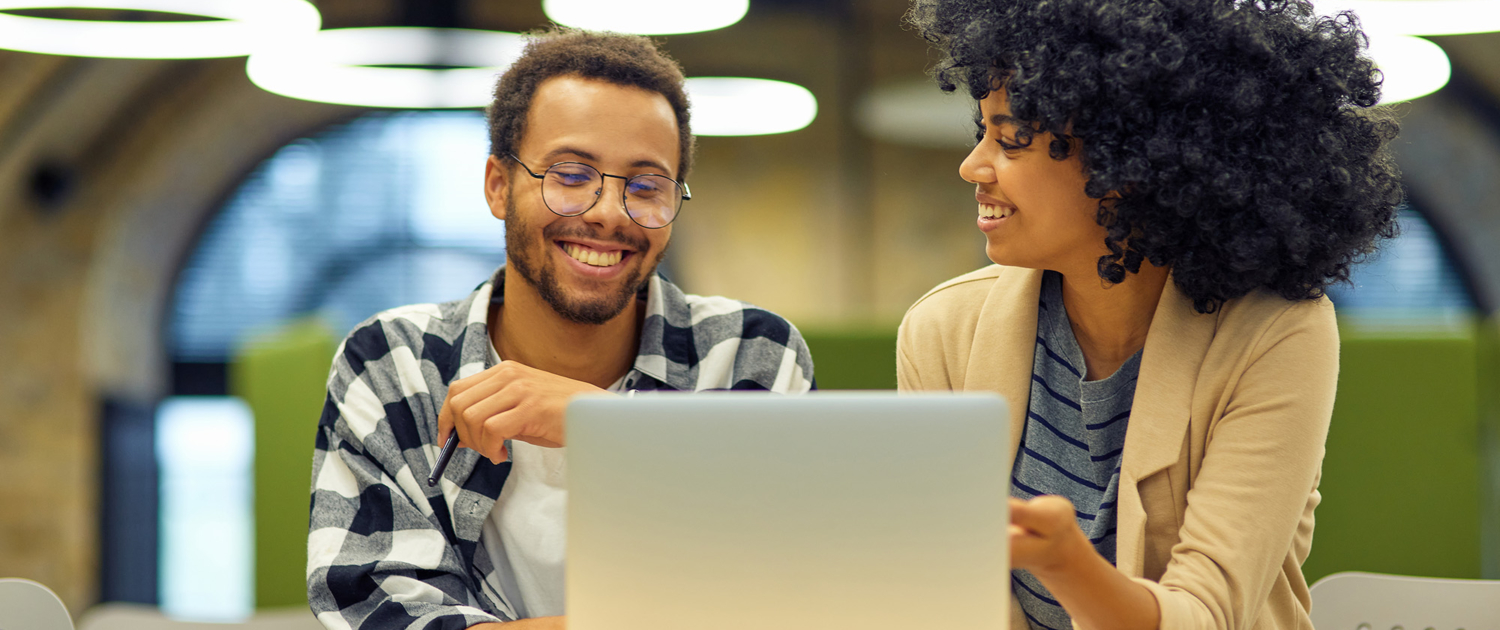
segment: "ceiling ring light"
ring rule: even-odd
[[[817,116],[817,100],[811,92],[800,85],[767,79],[732,77],[698,77],[687,79],[685,87],[691,106],[691,124],[693,132],[700,136],[742,136],[786,133],[799,130],[810,124]]]
[[[1442,48],[1428,40],[1412,36],[1384,34],[1369,34],[1368,54],[1383,75],[1381,103],[1386,104],[1412,100],[1436,91],[1447,83],[1451,74],[1451,63]]]
[[[1314,0],[1318,14],[1329,15],[1344,11],[1352,11],[1359,17],[1361,26],[1367,33],[1382,34],[1434,36],[1467,34],[1500,31],[1500,3],[1493,0]]]
[[[0,0],[0,48],[28,52],[59,55],[112,58],[178,59],[244,56],[279,41],[315,32],[321,27],[321,17],[315,6],[304,0],[66,0],[52,1]],[[21,16],[4,11],[66,8],[145,11],[201,16],[210,20],[190,21],[129,22],[61,19]]]
[[[670,35],[715,30],[735,24],[747,14],[750,0],[633,0],[629,2],[618,0],[543,0],[543,9],[548,18],[559,24],[591,30],[646,35]]]
[[[330,29],[252,54],[247,63],[247,73],[253,83],[265,90],[295,99],[357,106],[414,109],[463,108],[483,107],[490,102],[496,78],[522,53],[526,39],[519,34],[480,30],[404,27]]]

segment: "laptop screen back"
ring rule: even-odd
[[[567,612],[572,630],[828,628],[890,629],[917,627],[1004,629],[1009,614],[1007,420],[1004,401],[990,394],[917,395],[821,393],[795,397],[760,394],[714,393],[582,398],[568,410],[568,517]]]

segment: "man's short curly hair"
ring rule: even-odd
[[[678,125],[680,154],[676,177],[680,181],[686,181],[693,160],[694,140],[690,126],[689,102],[685,90],[683,73],[678,63],[657,47],[653,41],[645,37],[556,27],[530,34],[523,54],[502,75],[497,82],[492,102],[487,110],[491,154],[502,159],[519,145],[526,129],[527,115],[537,87],[548,79],[566,75],[606,81],[618,85],[642,88],[663,95],[672,108]]]
[[[1065,160],[1076,148],[1087,176],[1086,194],[1100,200],[1113,191],[1121,196],[1112,206],[1101,202],[1096,219],[1106,229],[1109,254],[1098,261],[1099,276],[1113,284],[1138,271],[1143,260],[1172,269],[1175,283],[1203,313],[1262,287],[1291,300],[1318,298],[1332,282],[1348,281],[1350,267],[1374,253],[1377,241],[1396,236],[1395,212],[1402,201],[1399,173],[1388,146],[1400,128],[1389,107],[1378,107],[1381,76],[1360,50],[1368,43],[1352,13],[1319,18],[1307,0],[917,0],[906,18],[945,55],[932,72],[944,91],[963,86],[978,100],[997,88],[1006,90],[1013,115],[1034,125],[1018,131],[1024,144],[1037,132],[1053,133],[1050,157]]]

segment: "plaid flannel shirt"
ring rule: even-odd
[[[455,302],[407,306],[383,312],[355,327],[335,354],[316,440],[307,569],[308,595],[312,610],[322,624],[329,629],[460,629],[480,623],[515,620],[514,608],[505,598],[490,557],[479,541],[482,527],[499,496],[511,463],[495,465],[468,448],[456,451],[437,488],[425,485],[438,456],[438,415],[450,382],[492,367],[487,321],[488,307],[502,299],[503,268],[466,298]],[[814,387],[812,358],[797,329],[771,312],[725,298],[687,295],[657,274],[649,280],[638,355],[624,382],[627,389],[692,391],[730,389],[802,393]]]

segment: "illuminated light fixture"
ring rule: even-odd
[[[1449,81],[1452,66],[1445,52],[1434,43],[1414,36],[1421,35],[1448,35],[1500,31],[1500,2],[1493,0],[1314,0],[1318,15],[1328,16],[1347,11],[1353,12],[1370,41],[1366,53],[1383,72],[1382,104],[1411,100],[1435,92]]]
[[[707,31],[727,27],[741,20],[748,11],[750,0],[544,0],[543,8],[548,18],[559,24],[585,29],[647,35],[665,35]]]
[[[526,40],[519,34],[480,30],[403,27],[329,29],[252,55],[247,63],[247,73],[254,84],[268,91],[295,99],[359,106],[415,109],[470,108],[488,105],[497,77],[521,54]]]
[[[975,132],[975,101],[964,89],[946,93],[940,90],[929,80],[917,80],[878,86],[861,96],[856,105],[855,120],[861,131],[873,138],[897,144],[931,148],[973,148]]]
[[[317,8],[305,0],[80,0],[42,1],[0,0],[0,48],[44,54],[112,58],[176,59],[244,56],[270,45],[318,31],[322,23]],[[144,11],[199,16],[209,19],[192,21],[154,21],[134,22],[61,19],[21,16],[4,11],[66,8]]]
[[[1391,103],[1410,100],[1429,94],[1443,87],[1450,79],[1451,67],[1448,57],[1438,45],[1425,39],[1405,35],[1369,34],[1370,43],[1368,53],[1384,76],[1381,103]]]
[[[1325,16],[1351,9],[1360,19],[1361,27],[1368,33],[1408,35],[1456,35],[1500,31],[1500,3],[1493,0],[1317,0],[1316,5],[1318,13]]]
[[[766,79],[723,77],[699,77],[686,79],[686,90],[691,103],[693,133],[702,136],[740,136],[773,134],[791,132],[804,128],[817,117],[817,102],[812,93],[799,85]]]

